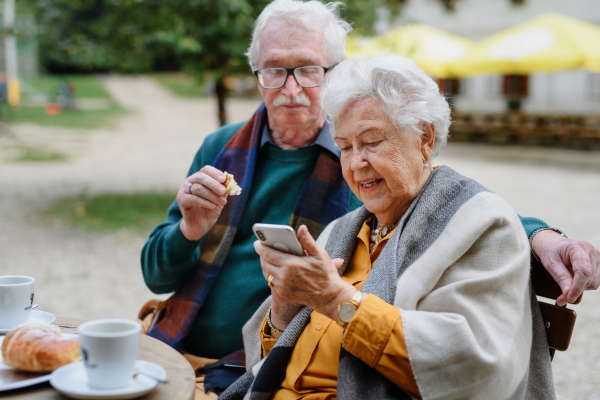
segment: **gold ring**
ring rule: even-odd
[[[269,275],[268,280],[267,278],[267,283],[269,287],[270,288],[272,289],[274,285],[272,283],[273,277],[274,279],[273,275]]]

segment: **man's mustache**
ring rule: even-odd
[[[282,105],[293,104],[297,104],[309,107],[311,103],[307,95],[303,93],[300,93],[292,98],[290,98],[281,94],[273,101],[273,104],[276,108]]]

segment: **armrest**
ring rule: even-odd
[[[542,302],[539,302],[540,309],[546,330],[547,341],[550,348],[560,351],[565,351],[568,349],[576,320],[577,315],[574,310]]]

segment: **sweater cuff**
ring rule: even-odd
[[[202,240],[192,241],[188,240],[183,234],[180,228],[181,219],[179,222],[170,227],[165,236],[165,243],[168,243],[167,251],[168,259],[178,262],[183,262],[189,259],[190,255],[193,254],[198,247]]]
[[[388,341],[390,335],[400,317],[400,313],[399,309],[372,294],[368,294],[366,298],[358,309],[354,317],[350,322],[345,332],[342,340],[344,349],[360,359],[373,369],[379,361],[382,352]]]
[[[545,222],[539,219],[530,217],[521,217],[519,214],[519,217],[524,228],[528,239],[529,237],[530,239],[531,234],[536,230],[540,228],[547,228],[548,226]]]

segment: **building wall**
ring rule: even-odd
[[[593,77],[589,72],[582,70],[575,70],[552,74],[538,74],[529,76],[529,96],[522,101],[522,112],[529,114],[591,115],[600,115],[600,76]],[[459,112],[489,113],[501,113],[507,111],[507,101],[502,94],[502,77],[498,75],[489,75],[461,79],[461,94],[453,97],[453,102]]]
[[[477,41],[517,24],[548,12],[556,12],[592,23],[600,26],[600,0],[524,0],[523,5],[515,5],[509,0],[457,0],[454,11],[448,11],[440,0],[405,0],[401,15],[388,25],[395,27],[415,22],[429,25]],[[531,75],[529,81],[529,96],[522,101],[522,112],[531,114],[600,115],[600,76],[595,76],[584,70],[574,70],[557,73]],[[461,94],[453,97],[453,102],[460,112],[500,113],[507,111],[507,102],[502,95],[502,76],[487,76],[461,79]]]
[[[413,22],[424,23],[476,41],[547,12],[557,12],[572,17],[600,25],[600,1],[596,0],[523,0],[523,5],[515,5],[509,0],[456,0],[455,10],[447,11],[441,0],[405,0],[401,14],[391,25],[398,26]]]
[[[453,96],[453,102],[457,109],[462,112],[497,113],[505,112],[507,107],[507,103],[503,96],[501,91],[502,79],[500,76],[480,76],[461,80],[461,86],[460,95]]]

